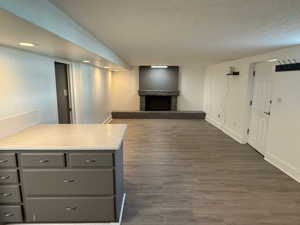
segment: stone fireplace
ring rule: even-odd
[[[151,66],[139,66],[139,91],[138,91],[140,98],[140,111],[177,111],[177,97],[179,96],[178,83],[178,76],[179,68],[176,66],[168,66],[168,68],[151,68]]]

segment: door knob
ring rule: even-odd
[[[267,115],[270,116],[271,113],[269,112],[263,112]]]

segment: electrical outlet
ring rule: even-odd
[[[221,114],[218,114],[218,118],[221,118]]]

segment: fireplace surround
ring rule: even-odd
[[[138,93],[140,97],[140,111],[177,111],[177,97],[179,96],[178,83],[178,74],[179,70],[178,66],[169,66],[168,68],[160,69],[154,69],[149,66],[139,66],[139,89]]]
[[[169,109],[164,109],[168,107],[167,106],[163,107],[162,105],[161,110],[162,111],[176,111],[177,109],[177,98],[179,95],[179,91],[163,91],[153,90],[149,91],[143,90],[145,91],[139,91],[140,101],[140,110],[143,111],[156,111],[160,110],[159,108],[150,110],[149,109],[147,106],[147,100],[150,100],[152,99],[147,97],[154,97],[152,100],[158,100],[154,98],[156,97],[169,97],[170,99],[170,105]],[[152,104],[148,102],[148,104],[149,104],[151,105]],[[156,103],[151,103],[154,104]]]

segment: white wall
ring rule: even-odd
[[[54,62],[55,59],[11,48],[0,47],[0,69],[1,73],[0,78],[0,120],[13,117],[19,115],[18,119],[15,120],[17,124],[13,124],[17,131],[19,122],[20,127],[25,127],[26,121],[20,122],[20,119],[30,120],[29,124],[33,124],[32,120],[38,112],[39,122],[44,123],[58,123],[56,89]],[[111,74],[108,70],[103,70],[84,64],[72,63],[75,109],[78,123],[101,123],[109,117],[111,113],[111,101],[110,97],[111,79]]]
[[[207,114],[207,119],[223,129],[233,137],[244,144],[247,132],[248,126],[245,122],[245,116],[247,113],[249,100],[247,100],[248,96],[249,72],[250,64],[237,61],[233,62],[230,62],[207,67],[204,91],[204,110]],[[240,75],[236,77],[224,75],[228,72],[228,68],[233,65],[240,74]]]
[[[180,66],[180,70],[179,85],[180,95],[178,98],[178,110],[186,111],[189,110],[203,110],[203,89],[205,73],[205,68],[206,67],[194,64],[186,65]],[[134,111],[139,110],[139,97],[138,93],[139,85],[139,74],[138,67],[134,67],[133,69],[129,71],[113,72],[112,79],[112,111]]]
[[[186,65],[180,66],[180,70],[179,85],[180,95],[178,98],[178,110],[187,111],[199,110],[203,110],[203,92],[205,72],[205,67],[198,65],[193,64],[191,65]]]
[[[300,112],[300,74],[298,70],[294,72],[273,73],[274,83],[272,100],[273,99],[268,135],[266,159],[271,162],[277,164],[282,169],[300,182],[300,141],[299,137],[300,131],[300,122],[299,118]]]
[[[207,114],[207,120],[241,143],[247,143],[247,137],[246,131],[248,127],[249,115],[249,103],[250,97],[249,90],[251,74],[250,73],[252,63],[263,61],[274,58],[282,59],[293,58],[300,59],[300,47],[289,48],[252,57],[227,62],[207,67],[206,74],[204,92],[204,108]],[[274,103],[272,107],[267,144],[267,150],[266,159],[299,181],[300,181],[300,164],[299,149],[300,143],[295,132],[299,133],[300,121],[298,117],[299,113],[299,98],[295,97],[299,95],[299,88],[294,87],[299,83],[299,77],[292,75],[287,75],[290,73],[274,73],[274,81],[273,98],[282,98],[285,104]],[[234,77],[228,78],[225,74],[229,66],[233,66],[242,74],[238,77]]]
[[[8,48],[0,47],[0,69],[1,73],[0,78],[0,119],[17,114],[38,110],[40,117],[40,121],[44,123],[57,123],[57,112],[56,91],[54,71],[54,63],[53,59],[33,54],[26,52]]]
[[[127,71],[113,72],[112,75],[112,111],[135,111],[139,110],[139,98],[138,94],[139,84],[139,76],[138,67],[135,67],[131,70]]]
[[[111,72],[91,66],[86,64],[77,63],[73,64],[74,74],[74,95],[75,99],[76,119],[76,123],[102,123],[111,116],[111,100],[110,96],[111,78]]]

